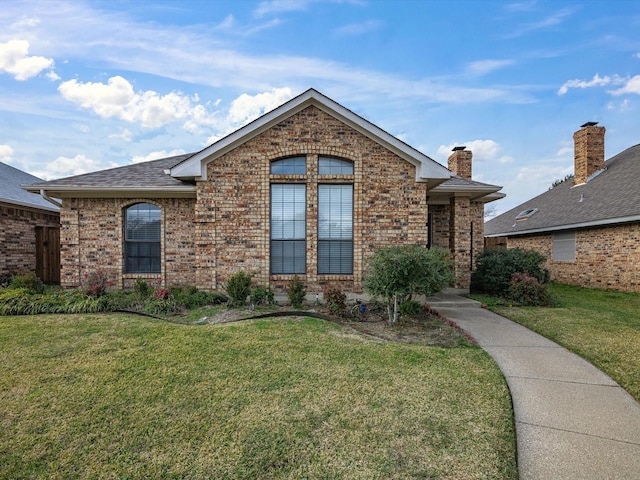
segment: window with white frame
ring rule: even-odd
[[[270,269],[272,274],[306,274],[306,184],[271,184],[271,228]]]
[[[333,184],[319,184],[318,189],[318,274],[349,275],[353,273],[353,185]]]
[[[161,273],[161,211],[159,207],[146,203],[137,203],[126,208],[124,218],[124,240],[125,273]]]

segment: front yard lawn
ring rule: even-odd
[[[195,326],[178,325],[127,314],[0,316],[0,478],[71,478],[362,479],[516,479],[515,441],[510,400],[506,384],[498,368],[481,349],[474,347],[443,348],[376,340],[339,325],[316,319],[282,319]]]
[[[506,307],[502,305],[490,305],[491,309],[497,313],[518,322],[578,354],[609,375],[639,401],[640,399],[640,295],[636,293],[627,293],[609,290],[590,289],[560,284],[549,284],[549,291],[556,303],[552,308],[530,307]],[[489,303],[487,298],[480,298]]]

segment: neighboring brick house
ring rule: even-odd
[[[604,144],[605,128],[589,121],[574,134],[575,166],[574,178],[563,182],[548,191],[485,223],[485,235],[490,238],[502,237],[508,248],[520,247],[538,251],[547,257],[546,265],[553,279],[560,282],[588,287],[609,288],[628,291],[640,291],[640,182],[640,144],[629,148],[604,162]]]
[[[43,181],[37,177],[0,162],[0,275],[35,273],[45,282],[59,282],[59,245],[57,241],[59,229],[59,208],[37,194],[26,192],[20,186]]]
[[[454,175],[450,170],[318,92],[311,89],[197,153],[162,159],[30,186],[31,191],[43,190],[62,199],[62,284],[67,287],[78,286],[86,274],[103,269],[118,288],[130,288],[137,277],[158,279],[165,285],[191,284],[208,290],[222,290],[229,276],[241,270],[253,274],[256,283],[281,291],[296,274],[306,283],[308,293],[321,292],[327,285],[353,292],[361,291],[366,259],[379,247],[400,244],[438,245],[453,251],[459,288],[468,288],[473,259],[483,248],[483,203],[501,198],[500,187],[471,181],[471,153],[458,148],[449,162],[469,179]]]

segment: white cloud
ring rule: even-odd
[[[512,60],[493,60],[489,59],[487,60],[483,60],[472,62],[467,65],[467,72],[474,75],[484,75],[491,72],[514,64],[515,62]]]
[[[132,141],[133,135],[131,131],[125,128],[120,131],[120,133],[114,134],[109,135],[109,138],[114,138],[118,139],[118,138],[128,142]]]
[[[144,156],[135,156],[131,159],[131,163],[140,163],[148,161],[160,159],[180,155],[186,153],[183,149],[175,149],[174,150],[168,151],[164,150],[151,152]]]
[[[14,150],[8,145],[0,145],[0,161],[6,163],[11,163],[13,160],[13,156]]]
[[[587,81],[576,79],[567,81],[562,85],[558,91],[558,95],[563,95],[567,93],[569,88],[589,88],[599,86],[604,86],[608,85],[612,83],[612,78],[608,76],[601,77],[596,73],[591,81]]]
[[[637,75],[627,80],[626,78],[624,86],[616,90],[609,91],[610,94],[617,96],[629,93],[640,94],[640,75]]]
[[[228,117],[231,123],[237,125],[243,125],[276,108],[292,98],[292,92],[290,88],[285,87],[283,88],[275,88],[270,92],[266,92],[254,95],[242,94],[231,103]]]
[[[336,31],[336,34],[344,36],[351,36],[362,35],[374,31],[379,30],[384,24],[381,20],[367,20],[362,22],[349,24],[338,28]]]
[[[93,112],[103,118],[116,118],[132,123],[138,123],[147,128],[158,128],[177,120],[185,120],[185,128],[192,130],[211,121],[205,107],[199,104],[193,104],[190,98],[180,93],[173,92],[163,95],[151,90],[140,92],[135,92],[131,83],[121,76],[110,77],[107,84],[96,82],[79,82],[75,79],[61,83],[58,89],[65,99]]]
[[[502,148],[498,143],[492,140],[474,140],[461,143],[460,144],[456,143],[449,145],[441,145],[437,151],[437,156],[441,158],[447,159],[455,146],[466,146],[468,150],[472,151],[474,161],[484,162],[489,161],[497,162],[503,164],[512,162],[513,158],[509,156],[500,155]]]
[[[38,75],[45,70],[52,69],[54,65],[54,60],[41,56],[28,56],[29,46],[29,42],[25,40],[11,40],[3,44],[0,44],[0,72],[5,72],[13,75],[16,80],[23,81]],[[49,72],[49,77],[55,75],[55,73]]]
[[[54,161],[48,163],[46,172],[39,175],[43,178],[54,178],[62,176],[77,175],[117,166],[114,162],[106,166],[95,160],[88,158],[83,154],[79,154],[72,158],[61,156],[57,157]]]

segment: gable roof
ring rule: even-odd
[[[188,179],[206,179],[207,172],[206,165],[211,161],[223,155],[288,118],[310,106],[314,106],[328,114],[396,154],[416,167],[416,180],[427,183],[428,187],[433,187],[451,178],[452,173],[444,166],[346,108],[315,90],[310,89],[246,125],[185,160],[171,169],[171,175],[177,178]]]
[[[41,181],[41,179],[4,163],[0,162],[0,202],[26,207],[34,208],[54,212],[58,212],[59,208],[47,201],[39,195],[25,191],[21,187],[21,185]]]
[[[43,189],[50,193],[62,196],[72,196],[81,193],[85,196],[105,197],[127,195],[139,195],[143,196],[151,194],[156,197],[169,196],[195,196],[196,188],[194,182],[186,181],[174,178],[167,173],[171,168],[193,154],[175,156],[79,175],[59,179],[41,183],[26,185],[25,189],[32,192],[38,192]]]
[[[605,162],[605,169],[585,183],[575,187],[572,180],[566,181],[546,192],[492,219],[485,223],[485,237],[522,235],[577,228],[640,221],[640,144],[625,150]],[[530,213],[521,219],[516,220],[517,216],[524,212]]]

